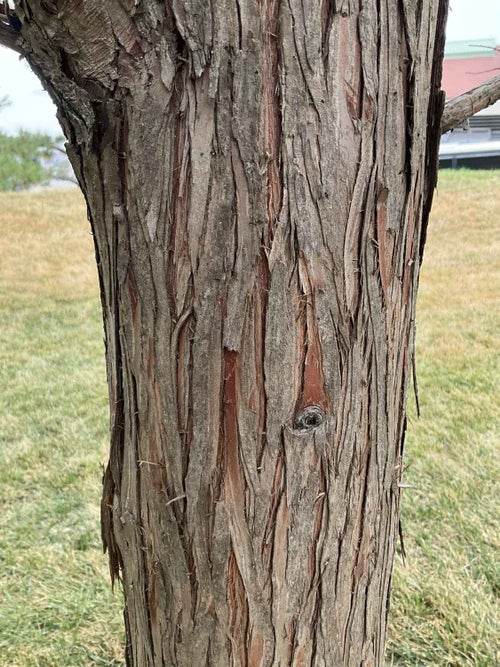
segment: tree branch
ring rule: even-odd
[[[446,102],[441,122],[441,132],[442,134],[455,128],[479,111],[493,104],[500,99],[500,75],[497,75],[473,89],[461,95]]]

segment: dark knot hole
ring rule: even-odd
[[[308,406],[296,413],[293,425],[294,429],[300,431],[312,431],[321,425],[325,419],[325,413],[319,406]]]

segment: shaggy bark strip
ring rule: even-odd
[[[71,159],[86,197],[95,240],[104,318],[111,416],[111,451],[104,481],[102,532],[113,578],[121,581],[126,604],[127,664],[136,667],[329,667],[382,665],[391,572],[399,512],[399,487],[407,386],[411,371],[416,292],[424,233],[434,185],[442,101],[440,77],[447,0],[313,2],[309,0],[188,0],[18,1],[16,41],[56,102]],[[0,25],[0,39],[13,42],[12,30]]]

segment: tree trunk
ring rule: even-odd
[[[123,582],[128,664],[137,667],[382,666],[390,583],[398,520],[406,399],[413,349],[416,288],[436,170],[443,96],[439,91],[447,0],[210,0],[17,1],[22,50],[56,101],[71,160],[84,193],[94,234],[103,308],[111,416],[111,452],[104,480],[102,526],[113,577]]]

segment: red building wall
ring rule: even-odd
[[[446,98],[453,98],[473,88],[496,75],[500,75],[500,46],[497,50],[492,50],[490,56],[479,56],[471,58],[467,58],[445,59],[443,65],[443,72],[442,87],[446,93]]]

